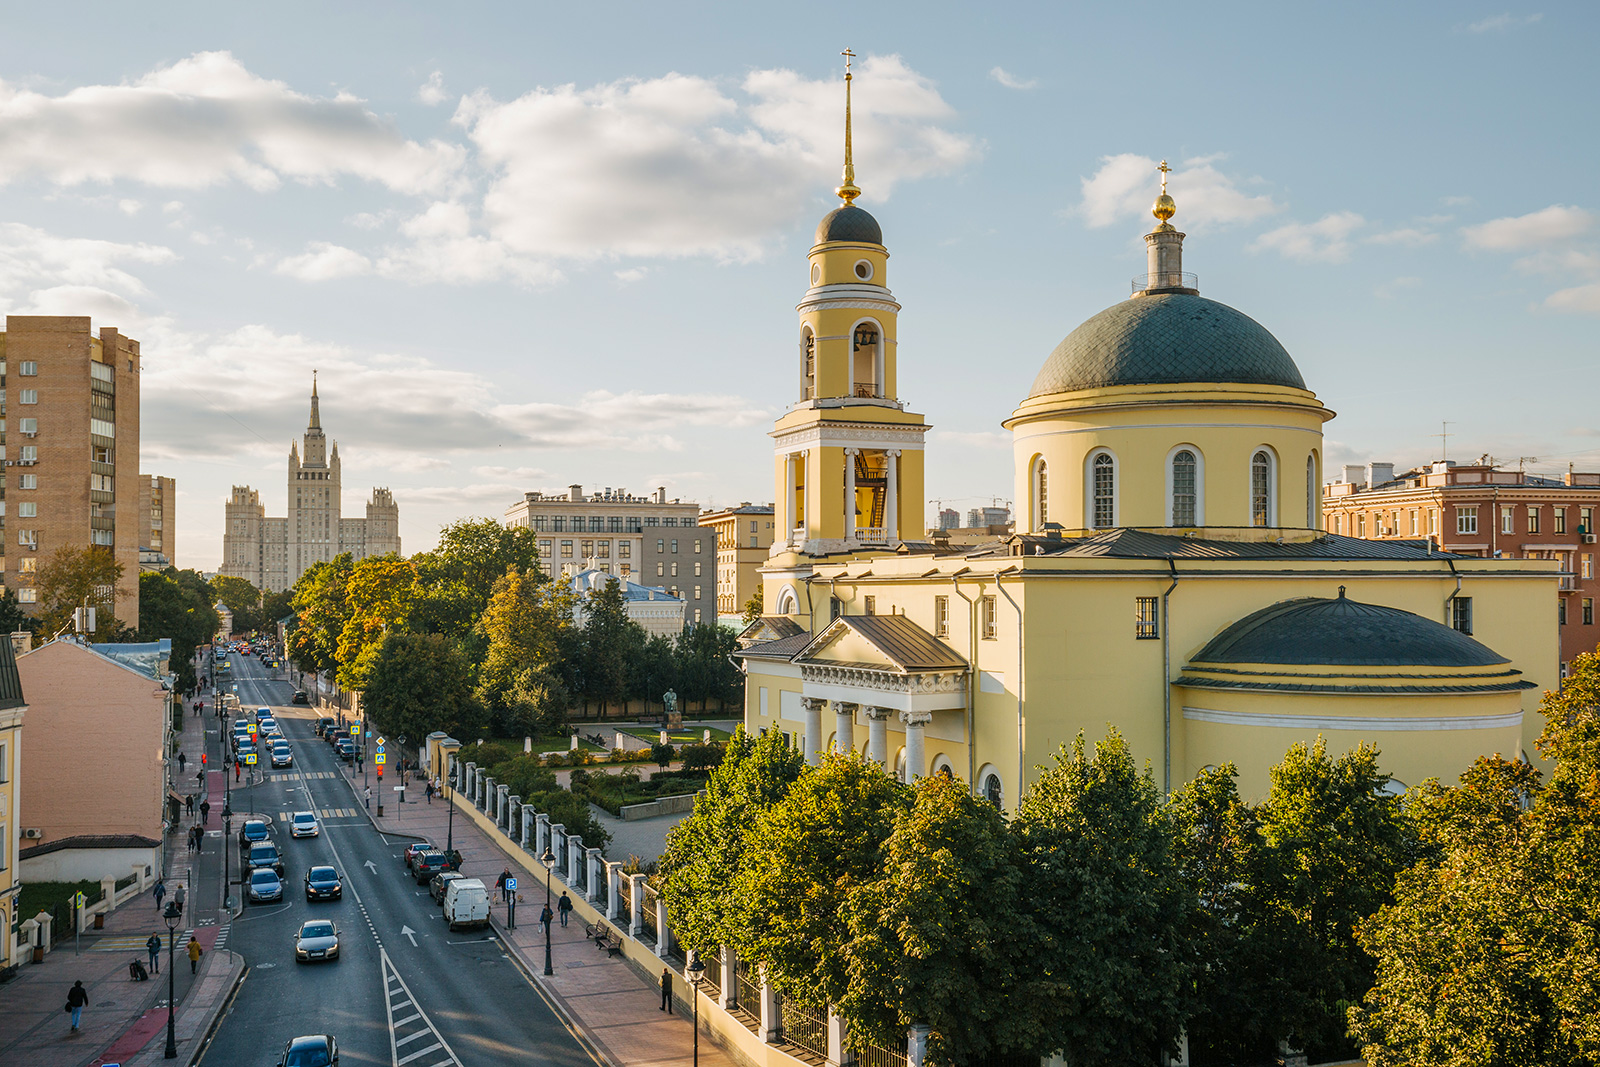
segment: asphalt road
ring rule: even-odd
[[[535,1064],[589,1067],[596,1063],[490,931],[449,933],[439,908],[407,873],[400,856],[408,838],[380,835],[359,809],[361,802],[339,774],[329,746],[315,736],[312,710],[288,705],[293,686],[251,657],[231,656],[233,677],[243,708],[271,706],[295,753],[294,767],[266,772],[266,781],[232,791],[234,856],[241,817],[252,811],[272,819],[287,872],[284,902],[249,906],[233,924],[227,948],[245,957],[249,971],[201,1062],[212,1067],[276,1063],[286,1040],[300,1034],[332,1033],[339,1042],[341,1064],[422,1067]],[[294,935],[304,920],[327,917],[339,924],[341,959],[328,963],[297,964],[293,952]],[[331,864],[343,872],[344,898],[336,902],[306,902],[302,880],[309,865]],[[291,840],[283,823],[285,814],[315,808],[322,822],[321,836]],[[219,746],[209,754],[214,762],[222,758]]]

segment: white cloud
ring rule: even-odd
[[[401,223],[400,232],[411,243],[391,245],[377,261],[376,268],[383,276],[418,284],[437,282],[448,284],[472,284],[508,278],[526,285],[550,284],[563,277],[557,268],[514,252],[504,241],[479,233],[466,206],[453,200],[432,203],[424,212]]]
[[[1319,262],[1338,263],[1347,260],[1351,250],[1350,236],[1365,224],[1363,217],[1353,212],[1329,213],[1314,223],[1290,223],[1260,235],[1250,246],[1251,251],[1273,250],[1287,258],[1305,262]]]
[[[630,284],[642,280],[648,273],[648,268],[642,267],[634,267],[615,271],[614,276],[620,281],[626,284]]]
[[[1379,286],[1375,289],[1374,294],[1377,298],[1386,300],[1398,298],[1405,290],[1414,288],[1422,284],[1422,278],[1414,276],[1401,276]]]
[[[1522,16],[1503,13],[1467,25],[1466,30],[1471,33],[1480,34],[1494,32],[1502,32],[1540,22],[1543,16],[1541,12]]]
[[[842,94],[836,80],[812,81],[786,69],[750,72],[735,95],[704,78],[673,74],[651,79],[629,79],[580,89],[573,85],[537,89],[504,103],[481,91],[463,98],[456,115],[492,176],[483,204],[486,232],[517,253],[549,257],[713,255],[734,258],[759,257],[775,236],[836,182],[842,154]],[[954,114],[930,81],[908,68],[898,56],[869,57],[859,65],[854,94],[858,180],[867,203],[882,201],[899,181],[955,170],[977,156],[974,140],[946,128]]]
[[[145,284],[117,264],[125,262],[150,265],[168,263],[178,258],[171,249],[158,245],[118,243],[104,240],[60,237],[19,223],[0,223],[0,299],[12,301],[37,288],[64,286],[102,291],[128,297],[146,294]]]
[[[989,73],[989,77],[1004,87],[1016,90],[1027,90],[1037,87],[1038,79],[1021,79],[997,65]]]
[[[257,190],[270,190],[285,181],[332,182],[346,175],[375,181],[404,193],[420,193],[445,187],[455,178],[465,159],[461,147],[436,140],[425,145],[408,139],[354,96],[314,97],[292,91],[284,83],[255,76],[228,52],[202,52],[123,84],[83,86],[53,97],[0,81],[0,182],[36,175],[62,186],[130,180],[164,188],[201,188],[235,181]]]
[[[1434,242],[1439,238],[1437,233],[1414,228],[1401,228],[1375,234],[1363,238],[1364,243],[1408,247],[1420,247]]]
[[[571,448],[610,446],[632,450],[680,450],[683,446],[669,431],[682,426],[719,427],[745,427],[767,420],[769,413],[734,395],[650,393],[635,390],[620,394],[599,390],[584,395],[572,404],[537,402],[498,405],[492,414],[521,435],[527,443],[542,447]]]
[[[304,254],[282,259],[274,268],[276,272],[307,282],[317,282],[369,273],[372,268],[371,261],[365,256],[351,249],[325,242],[312,242]]]
[[[417,95],[419,101],[428,106],[435,106],[444,102],[450,97],[444,87],[442,72],[435,70],[430,75],[428,79],[419,89]]]
[[[1169,174],[1169,192],[1178,204],[1179,226],[1248,222],[1276,213],[1282,209],[1268,194],[1251,196],[1239,190],[1235,179],[1222,173],[1213,165],[1218,156],[1190,159]],[[1146,217],[1160,189],[1156,160],[1136,154],[1127,153],[1103,157],[1095,174],[1081,180],[1082,198],[1078,208],[1090,227],[1103,227],[1127,219]]]
[[[142,205],[138,200],[126,198],[118,201],[118,208],[125,214],[131,216],[138,214],[142,207]]]
[[[1513,250],[1534,247],[1568,239],[1587,231],[1594,222],[1594,215],[1588,211],[1574,206],[1552,205],[1538,211],[1519,216],[1498,218],[1478,225],[1465,227],[1462,231],[1467,246],[1493,250]]]
[[[1590,314],[1600,314],[1600,283],[1592,283],[1560,290],[1546,298],[1543,305],[1552,310],[1562,312]]]

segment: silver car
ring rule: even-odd
[[[266,903],[281,900],[283,893],[281,880],[275,871],[268,866],[251,871],[248,884],[248,899],[251,904]]]
[[[297,962],[309,962],[315,960],[332,960],[338,958],[339,952],[338,927],[332,920],[318,919],[303,923],[297,935],[295,953]]]

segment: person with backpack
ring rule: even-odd
[[[540,923],[543,927],[547,936],[549,935],[553,914],[551,909],[547,903],[542,907],[539,919]]]
[[[561,896],[557,906],[559,913],[561,926],[566,927],[568,924],[569,915],[573,908],[573,903],[568,893],[564,891]]]
[[[82,981],[78,979],[68,993],[65,1009],[71,1016],[71,1032],[79,1032],[82,1012],[89,1003],[87,993]]]

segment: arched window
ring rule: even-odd
[[[1252,457],[1250,472],[1250,507],[1251,525],[1259,527],[1266,527],[1272,525],[1272,457],[1265,449],[1256,451]]]
[[[1049,520],[1048,493],[1048,477],[1047,464],[1042,457],[1035,458],[1033,476],[1034,518],[1032,529],[1040,531]]]
[[[870,320],[865,320],[855,325],[852,334],[851,383],[853,396],[863,398],[883,397],[884,393],[884,368],[882,332],[878,323]]]
[[[998,774],[990,773],[983,780],[981,791],[983,797],[998,808],[1002,806],[1003,798],[1002,783]]]
[[[814,334],[808,325],[803,331],[802,344],[802,377],[801,400],[808,400],[816,398],[816,343]]]
[[[1171,482],[1172,486],[1170,527],[1188,527],[1197,525],[1197,460],[1194,452],[1183,448],[1172,457]]]
[[[1090,480],[1091,505],[1089,518],[1091,527],[1097,529],[1112,528],[1116,523],[1116,474],[1114,457],[1110,453],[1102,451],[1094,455],[1090,464],[1091,475]]]
[[[1306,466],[1306,524],[1308,529],[1318,529],[1320,512],[1319,489],[1316,468],[1316,458],[1314,454],[1308,456]]]

